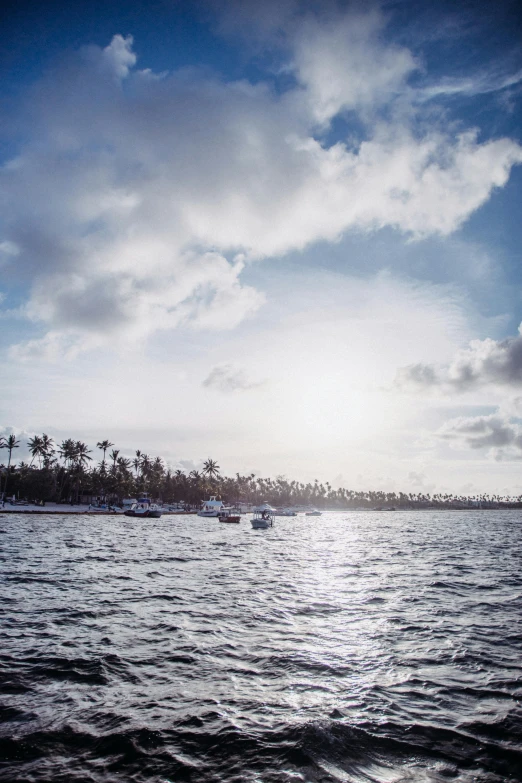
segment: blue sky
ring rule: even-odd
[[[522,52],[517,4],[383,2],[379,4],[278,2],[172,2],[151,3],[20,4],[8,15],[0,61],[2,72],[0,267],[0,345],[4,367],[0,424],[4,432],[78,437],[92,444],[107,437],[130,455],[136,447],[162,456],[174,467],[199,464],[211,454],[226,471],[329,480],[355,488],[521,493],[522,426],[521,165]]]

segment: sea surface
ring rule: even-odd
[[[398,781],[485,783],[522,781],[522,511],[326,512],[321,518],[277,518],[273,529],[252,531],[248,515],[236,526],[194,516],[169,516],[147,521],[122,517],[0,516],[0,780],[12,783],[146,782],[257,783],[394,783]]]

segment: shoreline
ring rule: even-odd
[[[124,516],[124,512],[105,509],[89,508],[87,505],[83,506],[72,506],[64,507],[64,504],[51,504],[44,506],[39,506],[32,504],[20,506],[10,504],[4,508],[0,507],[0,514],[30,514],[39,515],[44,514],[63,515],[116,516]],[[177,511],[166,511],[162,511],[162,516],[171,515],[186,515],[195,513],[197,512]]]
[[[88,506],[68,506],[64,508],[64,504],[50,504],[42,507],[30,504],[26,506],[16,506],[0,507],[0,515],[18,514],[25,515],[44,515],[48,514],[68,516],[125,516],[124,512],[92,508],[89,510]],[[334,512],[344,513],[349,512],[360,512],[365,513],[372,512],[381,513],[385,512],[444,511],[455,512],[515,510],[520,510],[520,506],[498,506],[466,507],[448,507],[435,507],[383,508],[379,509],[367,508],[323,509],[323,513]],[[197,515],[197,510],[187,511],[179,510],[175,511],[167,510],[162,511],[161,516],[178,516]],[[245,512],[243,516],[252,512]]]

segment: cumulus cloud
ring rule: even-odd
[[[486,386],[493,386],[516,389],[522,387],[522,323],[519,329],[519,335],[498,341],[489,338],[484,340],[475,340],[470,343],[469,348],[459,351],[447,366],[439,368],[432,365],[416,364],[400,369],[397,375],[396,383],[399,387],[423,390],[430,389],[440,389],[446,392],[465,392]]]
[[[214,367],[203,382],[204,387],[216,389],[225,393],[248,390],[257,387],[261,383],[250,380],[245,370],[241,368],[236,368],[228,364]]]
[[[522,397],[512,393],[522,387],[522,324],[518,335],[499,341],[488,339],[471,341],[468,348],[458,351],[448,365],[442,366],[427,364],[414,364],[400,369],[397,374],[395,384],[400,389],[421,392],[431,391],[446,394],[471,393],[490,388],[500,394],[501,402],[495,414],[471,417],[457,417],[445,422],[436,433],[437,438],[450,444],[454,447],[484,452],[497,461],[510,461],[522,459]]]
[[[132,38],[116,35],[107,47],[86,47],[35,85],[17,122],[24,125],[24,143],[18,154],[0,169],[0,187],[3,199],[0,258],[3,270],[29,289],[23,313],[44,328],[44,337],[13,349],[13,356],[57,355],[65,344],[67,356],[114,339],[134,342],[158,329],[171,329],[181,324],[200,329],[231,329],[263,303],[263,295],[243,283],[243,267],[256,259],[285,254],[319,240],[335,241],[348,229],[371,231],[388,225],[415,237],[450,234],[508,178],[512,166],[522,161],[522,147],[507,138],[480,143],[474,130],[455,136],[433,125],[423,135],[413,131],[404,113],[385,121],[370,110],[406,94],[407,79],[417,66],[409,50],[385,43],[383,18],[376,12],[341,15],[337,11],[330,20],[302,16],[286,39],[288,68],[297,82],[281,95],[266,83],[230,82],[194,68],[159,74],[137,67]],[[352,111],[369,123],[367,137],[361,144],[342,141],[329,146],[316,138],[317,126],[328,124],[337,114]],[[293,14],[295,5],[288,2],[285,13]]]
[[[318,123],[325,124],[341,112],[368,109],[374,112],[402,90],[408,77],[417,67],[411,52],[406,48],[383,43],[381,36],[385,26],[385,19],[380,11],[374,9],[363,15],[354,12],[320,21],[312,17],[305,18],[296,28],[293,43],[294,53],[293,66],[297,79],[305,87],[307,101],[311,114]]]
[[[460,447],[470,448],[476,450],[487,450],[496,460],[517,460],[522,459],[522,426],[498,414],[488,416],[468,417],[459,417],[446,422],[437,433],[438,437]]]
[[[35,433],[24,429],[0,424],[0,439],[5,438],[6,440],[9,436],[14,435],[18,444],[12,451],[12,465],[28,459],[29,453],[27,442]],[[8,458],[8,450],[0,450],[0,463],[7,464]]]

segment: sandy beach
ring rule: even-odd
[[[65,504],[48,503],[44,506],[40,506],[35,504],[13,504],[6,502],[4,507],[0,506],[0,514],[43,514],[82,515],[86,514],[93,515],[123,515],[123,510],[116,511],[91,507],[86,504],[77,504],[73,505]],[[170,510],[162,510],[162,515],[184,515],[196,512],[178,510],[174,511]]]
[[[78,515],[84,514],[111,515],[123,514],[123,511],[110,511],[106,509],[91,508],[87,505],[81,504],[75,505],[48,503],[44,506],[32,504],[13,504],[6,502],[4,507],[0,507],[0,513],[29,514],[55,514]]]

